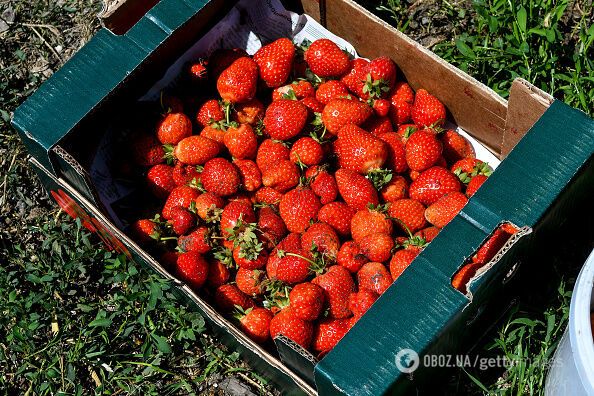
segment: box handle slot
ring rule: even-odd
[[[103,0],[103,7],[98,16],[102,21],[104,26],[109,30],[116,35],[123,35],[129,30],[151,9],[160,1],[158,0]]]

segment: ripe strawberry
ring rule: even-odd
[[[283,335],[299,345],[306,349],[310,346],[313,334],[313,325],[311,322],[302,320],[293,313],[290,307],[282,310],[271,320],[270,327],[270,334],[273,340],[279,335]]]
[[[366,208],[368,204],[376,205],[379,203],[378,198],[377,191],[368,179],[358,173],[345,169],[338,169],[335,174],[337,185],[341,196],[348,205],[355,210],[360,210]]]
[[[405,147],[397,133],[393,132],[389,132],[387,133],[379,134],[378,138],[385,142],[387,147],[388,153],[388,158],[385,164],[387,168],[392,170],[397,173],[403,173],[408,169],[408,165],[406,159],[406,154]]]
[[[364,315],[377,299],[379,295],[371,290],[362,289],[355,293],[351,293],[349,297],[349,308],[353,313],[356,320],[357,320]]]
[[[317,214],[322,205],[311,189],[302,187],[298,187],[284,194],[279,204],[280,215],[290,232],[302,233],[309,226],[310,222],[317,220]]]
[[[324,154],[321,144],[317,141],[310,137],[302,137],[293,144],[290,153],[290,160],[297,164],[301,163],[307,166],[317,165],[323,160]]]
[[[328,268],[326,273],[319,275],[311,281],[316,284],[324,290],[324,295],[329,307],[329,313],[330,317],[338,319],[347,318],[352,314],[348,307],[348,300],[350,293],[354,292],[356,288],[353,280],[348,270],[340,265],[335,265]]]
[[[368,95],[364,90],[367,78],[369,66],[369,61],[365,59],[361,58],[357,58],[351,62],[349,67],[348,74],[344,75],[341,80],[347,87],[352,93],[361,98],[367,99]]]
[[[295,49],[293,43],[287,38],[281,38],[260,48],[253,56],[254,61],[257,63],[260,74],[260,78],[265,82],[268,87],[273,88],[281,86],[288,78],[291,71],[295,54]]]
[[[373,233],[383,233],[391,235],[393,228],[392,222],[385,212],[385,209],[380,207],[376,208],[367,208],[357,211],[352,218],[350,227],[352,236],[355,241],[359,242],[366,236]]]
[[[463,158],[475,158],[475,150],[469,141],[462,135],[452,130],[447,130],[439,136],[443,146],[443,154],[446,160],[450,163],[455,162]]]
[[[307,121],[308,113],[307,108],[301,103],[297,101],[286,99],[281,99],[271,103],[266,110],[263,123],[266,132],[272,139],[283,140],[288,140],[298,135],[304,127]]]
[[[381,262],[368,262],[361,267],[357,274],[358,285],[360,289],[372,291],[380,295],[392,284],[393,280],[387,268]]]
[[[258,99],[254,98],[250,100],[242,103],[234,104],[234,111],[233,120],[241,124],[247,124],[253,126],[257,125],[259,121],[263,119],[265,111],[264,106]]]
[[[425,217],[427,221],[437,227],[442,228],[450,222],[462,209],[468,201],[466,195],[460,192],[452,192],[443,196],[425,210]]]
[[[385,117],[388,115],[390,108],[390,101],[389,101],[385,99],[375,99],[373,102],[372,107],[375,113],[378,117]]]
[[[340,244],[338,236],[332,227],[327,224],[321,222],[312,224],[301,236],[301,244],[304,252],[308,258],[313,259],[317,253],[322,255],[329,260],[334,261],[338,252]]]
[[[435,202],[441,197],[449,192],[457,191],[461,191],[461,184],[457,177],[446,169],[441,167],[433,167],[426,170],[419,175],[418,178],[411,183],[409,190],[410,197],[419,201],[425,205],[430,205]]]
[[[328,318],[319,322],[314,330],[312,345],[312,348],[319,358],[330,352],[351,328],[350,319],[336,319]]]
[[[245,102],[252,99],[256,94],[258,75],[258,66],[250,57],[243,57],[236,60],[227,68],[221,73],[217,80],[217,89],[221,97],[226,101],[230,103],[238,103]]]
[[[303,80],[299,80],[278,88],[272,91],[272,100],[274,101],[282,99],[286,99],[299,100],[309,97],[315,97],[315,90],[313,86],[309,81]]]
[[[290,151],[288,147],[280,141],[276,141],[271,139],[265,139],[260,145],[257,152],[256,162],[261,171],[264,171],[268,166],[272,165],[281,160],[288,160],[290,157]]]
[[[362,252],[359,244],[354,241],[348,241],[343,243],[338,252],[337,257],[337,264],[345,268],[352,273],[356,273],[363,265],[369,261],[369,260]]]
[[[279,192],[283,193],[295,187],[299,183],[300,175],[298,167],[290,160],[280,160],[272,166],[265,168],[262,173],[262,182],[264,186],[273,188]]]
[[[157,126],[157,139],[163,144],[171,144],[175,145],[183,139],[191,135],[192,135],[192,122],[184,113],[167,113],[160,121]]]
[[[210,251],[211,249],[210,243],[211,239],[210,232],[207,227],[199,227],[189,234],[178,238],[178,246],[181,251],[188,252],[192,251],[197,253],[204,254]]]
[[[176,186],[185,185],[191,183],[193,180],[200,181],[200,173],[196,166],[189,165],[185,165],[178,161],[173,168],[172,175],[174,182]]]
[[[309,282],[304,282],[294,286],[289,295],[290,305],[293,314],[301,319],[308,321],[315,321],[320,315],[324,305],[324,297],[323,290],[319,286]]]
[[[251,196],[247,195],[244,193],[238,193],[228,197],[228,202],[232,202],[234,201],[243,203],[249,206],[251,206],[253,203]]]
[[[231,233],[227,230],[234,229],[241,217],[243,224],[256,222],[256,217],[251,205],[245,203],[240,201],[230,201],[224,208],[221,214],[220,227],[222,236],[227,237]]]
[[[368,69],[372,82],[379,82],[379,91],[374,95],[372,94],[372,90],[367,91],[370,97],[385,97],[394,87],[397,73],[396,66],[392,60],[385,56],[381,56],[372,60],[369,64]]]
[[[222,147],[224,144],[224,137],[226,133],[224,129],[220,124],[216,123],[212,123],[202,129],[199,135],[203,137],[203,138],[207,138],[216,142]]]
[[[336,77],[340,77],[345,74],[348,70],[350,63],[348,55],[339,48],[335,43],[328,39],[319,39],[314,41],[304,53],[304,58],[312,72],[322,78]]]
[[[311,181],[310,186],[312,190],[319,197],[322,204],[326,204],[334,201],[338,194],[338,189],[335,178],[322,166],[313,166],[308,168],[305,174],[306,178]]]
[[[235,282],[239,290],[249,296],[255,297],[261,295],[264,291],[264,286],[262,282],[265,278],[265,271],[258,269],[249,269],[240,267],[236,273]]]
[[[392,177],[389,183],[382,188],[380,192],[382,199],[386,202],[393,202],[407,197],[408,193],[408,181],[402,176],[396,175]]]
[[[180,206],[185,208],[189,208],[190,204],[200,195],[199,191],[189,186],[179,186],[174,188],[168,196],[162,211],[163,218],[167,220],[171,219],[171,212],[174,207]]]
[[[467,186],[466,191],[466,195],[469,197],[473,196],[476,191],[481,187],[483,183],[487,180],[488,176],[480,174],[478,174],[471,179]]]
[[[211,288],[217,288],[222,285],[228,282],[230,275],[229,269],[227,267],[222,261],[214,260],[209,263],[209,270],[208,274],[207,283]]]
[[[501,228],[495,229],[495,231],[479,249],[473,258],[473,262],[483,264],[483,265],[489,262],[495,255],[504,245],[510,237],[512,235]]]
[[[334,144],[334,150],[338,158],[339,166],[342,168],[354,171],[363,174],[367,174],[371,169],[380,169],[388,157],[388,149],[386,144],[381,140],[362,129],[354,125],[346,125],[339,130],[337,139]]]
[[[243,159],[237,159],[233,161],[233,163],[239,171],[241,181],[241,185],[244,190],[251,192],[258,190],[262,185],[262,176],[260,170],[255,162],[251,160]]]
[[[176,184],[173,178],[173,167],[163,164],[157,164],[150,168],[146,177],[148,187],[155,197],[162,199],[165,199],[176,186]]]
[[[407,230],[413,233],[423,228],[427,225],[424,215],[425,211],[425,206],[417,200],[411,199],[401,199],[391,203],[388,209],[389,216],[396,219],[395,223],[406,232]]]
[[[224,313],[231,313],[237,305],[245,310],[255,306],[254,301],[247,295],[242,292],[233,284],[225,284],[218,287],[215,293],[215,301],[219,310]]]
[[[152,135],[141,135],[136,138],[131,145],[133,157],[136,164],[147,167],[159,164],[163,162],[165,153],[162,144]]]
[[[206,281],[208,274],[208,263],[201,254],[194,252],[187,252],[179,255],[177,259],[176,274],[178,278],[187,284],[193,289],[200,289]]]
[[[299,252],[291,252],[285,253],[285,256],[280,259],[275,269],[276,278],[282,282],[288,284],[296,284],[305,281],[311,271],[311,267],[312,263],[303,254],[300,250]]]
[[[278,244],[287,233],[287,228],[281,217],[269,206],[265,206],[260,209],[258,213],[258,221],[257,225],[258,229],[261,233],[263,241],[266,244],[271,248]]]
[[[237,167],[225,159],[220,157],[209,160],[205,165],[201,174],[201,181],[204,187],[207,191],[219,196],[229,196],[237,193],[241,182],[240,176]]]
[[[418,171],[422,171],[427,169],[435,164],[441,156],[442,150],[441,144],[434,134],[427,130],[423,130],[413,133],[407,140],[405,147],[406,154],[405,155],[408,166],[413,170]]]
[[[209,217],[213,215],[214,209],[222,209],[225,204],[224,198],[209,192],[205,192],[198,196],[193,200],[196,214],[202,219],[205,220],[209,219]]]
[[[386,262],[390,259],[392,254],[391,252],[394,246],[394,241],[390,235],[379,232],[370,234],[362,238],[359,243],[361,251],[370,261],[379,262]]]
[[[322,113],[323,109],[324,109],[325,105],[316,100],[315,97],[306,97],[300,100],[300,101],[308,110],[310,115],[315,115],[315,113]]]
[[[232,157],[238,159],[255,159],[258,147],[257,138],[251,126],[246,124],[241,124],[237,127],[231,126],[228,128],[223,140],[224,143]]]
[[[411,87],[406,82],[397,82],[390,98],[391,105],[389,114],[393,124],[396,125],[400,125],[404,124],[410,120],[414,99],[414,93]]]
[[[278,206],[282,197],[282,193],[281,193],[274,189],[269,187],[262,187],[257,190],[254,196],[255,203],[262,203],[274,206]]]
[[[321,116],[322,121],[328,133],[332,135],[336,135],[340,129],[346,125],[353,124],[358,126],[363,124],[373,113],[372,109],[366,103],[356,100],[350,99],[334,98],[325,106]]]
[[[329,103],[331,99],[338,98],[346,98],[349,94],[347,87],[341,81],[337,80],[329,80],[319,85],[315,94],[316,99],[320,102],[325,105]]]
[[[263,267],[266,265],[268,258],[268,251],[264,249],[260,246],[255,248],[247,244],[240,244],[233,249],[233,258],[237,265],[241,268],[252,270],[258,269]]]
[[[270,337],[270,324],[273,318],[273,313],[267,309],[259,307],[255,307],[251,308],[248,308],[244,313],[239,315],[240,329],[258,344],[264,344]]]
[[[203,128],[211,124],[211,123],[220,121],[225,118],[225,114],[221,105],[218,100],[214,99],[209,99],[200,106],[196,115],[196,122],[199,127]]]
[[[141,243],[147,243],[156,240],[160,239],[160,234],[158,224],[153,221],[149,219],[140,219],[133,223],[132,226],[131,231],[134,237]]]
[[[299,254],[301,253],[301,239],[300,234],[296,233],[290,233],[275,247],[269,256],[268,261],[266,265],[266,270],[268,278],[273,279],[277,279],[277,269],[280,262],[285,256],[287,252]]]
[[[196,218],[194,214],[190,212],[185,208],[181,207],[176,207],[171,210],[171,218],[169,222],[175,234],[179,235],[183,235],[185,234],[196,225]]]
[[[470,280],[474,277],[477,271],[483,264],[481,263],[469,263],[460,268],[457,272],[452,279],[451,283],[454,288],[465,294],[467,293],[467,285]]]
[[[406,143],[411,135],[415,132],[419,130],[418,126],[417,126],[413,124],[403,124],[398,127],[397,133],[400,137],[403,144],[407,144]]]
[[[390,273],[394,281],[397,279],[412,262],[420,252],[420,249],[415,248],[413,249],[403,249],[398,251],[393,255],[389,265],[390,269]]]
[[[193,135],[183,139],[177,144],[173,150],[173,155],[176,159],[184,164],[191,165],[202,165],[211,159],[216,157],[220,151],[220,147],[218,143],[201,135]]]
[[[419,89],[416,93],[415,98],[411,112],[411,116],[414,123],[420,127],[439,126],[443,126],[446,119],[446,110],[444,105],[434,96],[430,94],[424,89]]]
[[[217,49],[210,55],[207,66],[209,75],[212,80],[217,80],[221,73],[226,69],[234,62],[240,58],[249,56],[245,50],[237,48],[232,49]]]
[[[191,79],[195,84],[199,86],[207,82],[208,78],[208,61],[201,59],[199,61],[191,64],[188,69],[188,73]]]
[[[490,167],[487,163],[475,158],[463,158],[455,162],[450,168],[451,172],[455,173],[459,175],[464,173],[468,176],[468,180],[473,174],[482,174],[489,175],[492,173],[492,169]]]
[[[425,228],[418,231],[413,236],[417,236],[423,239],[426,243],[430,243],[438,234],[440,231],[439,227],[431,226],[426,228]]]
[[[391,122],[388,117],[383,117],[373,116],[369,118],[368,117],[367,121],[362,124],[361,127],[373,135],[377,136],[384,133],[393,132],[393,127]]]
[[[318,213],[318,220],[329,225],[342,237],[346,237],[350,236],[350,228],[351,220],[356,211],[343,202],[330,202],[321,207]]]

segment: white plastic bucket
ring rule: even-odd
[[[594,395],[594,341],[591,327],[590,314],[594,301],[593,289],[594,281],[594,249],[582,269],[576,281],[570,305],[569,323],[555,353],[547,378],[545,388],[545,395],[549,396],[566,395],[576,396],[585,395]]]

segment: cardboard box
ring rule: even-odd
[[[356,394],[400,393],[412,387],[422,387],[434,371],[421,365],[411,379],[397,368],[396,355],[406,347],[421,354],[463,353],[503,311],[513,296],[514,275],[538,259],[543,244],[561,222],[577,216],[594,194],[594,123],[586,115],[555,100],[525,81],[515,80],[508,101],[441,59],[350,0],[294,1],[290,5],[295,11],[307,10],[331,31],[352,43],[362,57],[391,56],[414,89],[424,87],[444,102],[454,121],[504,161],[456,218],[439,235],[384,294],[338,345],[321,361],[283,339],[277,339],[278,355],[255,344],[184,284],[173,277],[124,233],[125,224],[105,202],[105,191],[98,191],[89,171],[93,157],[109,123],[160,79],[167,67],[229,11],[235,2],[162,0],[135,23],[128,17],[123,25],[112,24],[114,33],[104,28],[15,112],[13,123],[33,157],[31,162],[54,199],[71,215],[82,218],[87,228],[98,233],[108,246],[122,252],[172,281],[179,295],[202,312],[220,338],[232,348],[237,348],[255,369],[272,379],[285,393]],[[511,222],[522,229],[488,265],[486,270],[470,282],[468,296],[452,288],[451,277],[502,222]],[[264,5],[254,0],[254,7]]]

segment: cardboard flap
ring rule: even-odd
[[[282,334],[274,338],[274,343],[278,351],[280,359],[286,366],[300,375],[300,377],[313,386],[314,382],[313,376],[314,372],[314,368],[318,361],[312,354]]]

